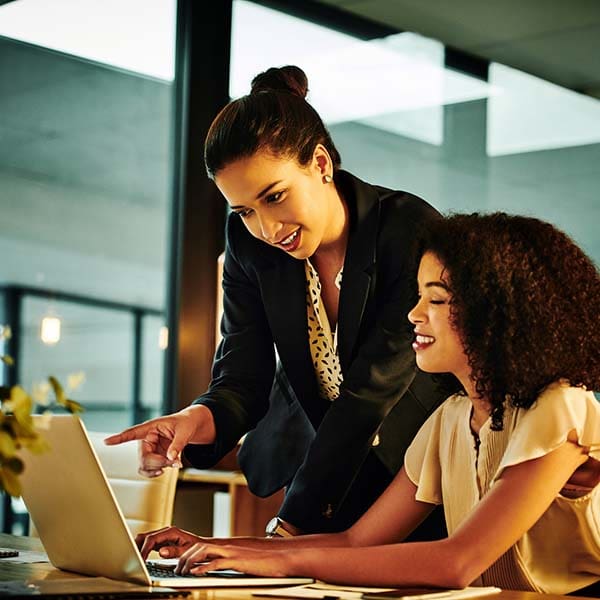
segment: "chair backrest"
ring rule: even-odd
[[[172,520],[178,470],[169,468],[160,477],[148,478],[138,473],[138,444],[133,442],[126,443],[115,446],[106,446],[103,441],[108,434],[90,431],[89,436],[129,527],[134,537],[139,533],[161,528],[170,525]]]
[[[139,533],[154,530],[170,525],[172,521],[174,502],[178,473],[178,469],[166,469],[160,477],[148,478],[138,474],[138,444],[131,442],[115,446],[106,446],[102,440],[109,434],[97,432],[87,432],[127,523],[134,537]],[[37,532],[30,521],[30,535],[37,536]]]

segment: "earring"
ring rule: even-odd
[[[324,183],[331,183],[333,180],[331,175],[327,174],[323,176],[323,179]]]

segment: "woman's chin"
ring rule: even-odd
[[[421,371],[432,374],[439,373],[444,373],[448,372],[447,369],[438,368],[429,361],[425,360],[420,360],[417,354],[416,362],[417,366]]]

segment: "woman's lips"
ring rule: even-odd
[[[287,252],[292,252],[296,250],[299,246],[301,241],[301,234],[300,227],[276,245],[280,247]]]
[[[415,352],[422,351],[430,347],[435,341],[434,337],[421,334],[416,334],[415,339],[416,340],[412,343],[412,347]]]

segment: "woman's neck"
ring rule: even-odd
[[[454,375],[459,379],[472,405],[471,427],[475,433],[478,433],[480,428],[490,416],[492,407],[489,401],[479,395],[476,389],[476,381],[468,374]]]
[[[335,262],[340,264],[340,268],[343,263],[346,251],[349,232],[349,213],[347,205],[338,189],[332,185],[330,195],[328,198],[328,225],[320,245],[317,249],[314,256],[318,261]]]
[[[484,400],[471,398],[472,409],[470,425],[473,431],[478,434],[482,425],[489,419],[491,412],[491,407],[490,403]]]

